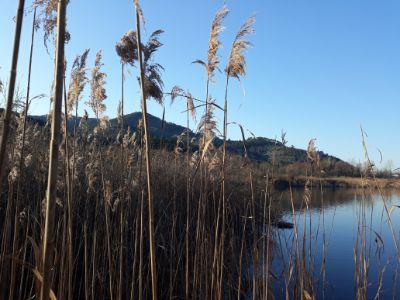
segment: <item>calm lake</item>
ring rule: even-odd
[[[277,299],[285,297],[285,282],[290,276],[296,276],[298,269],[304,269],[303,273],[309,283],[307,290],[318,299],[357,299],[357,291],[362,293],[366,292],[367,299],[399,299],[400,295],[399,274],[396,246],[394,239],[399,240],[400,218],[400,209],[394,206],[400,204],[400,193],[385,191],[383,196],[376,191],[346,189],[326,190],[315,190],[310,192],[307,211],[303,190],[293,190],[291,198],[290,191],[278,192],[274,195],[273,207],[281,213],[283,220],[296,224],[294,229],[273,229],[273,258],[272,262],[273,276],[272,284],[274,293]],[[292,279],[290,291],[297,289]],[[391,217],[391,227],[388,218],[389,212]],[[384,200],[386,204],[387,212],[385,209]]]

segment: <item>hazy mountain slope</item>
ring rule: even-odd
[[[256,161],[266,161],[271,162],[275,161],[275,163],[282,166],[297,163],[302,163],[307,161],[307,155],[305,150],[292,147],[288,147],[277,141],[264,137],[248,138],[245,143],[249,158]],[[164,144],[172,148],[176,141],[177,136],[186,130],[185,127],[169,122],[164,122],[159,118],[149,114],[148,119],[151,138],[157,142],[160,138],[164,138]],[[142,114],[138,111],[124,116],[124,128],[130,127],[132,131],[136,130],[137,126]],[[228,140],[227,145],[228,152],[235,154],[242,155],[245,153],[242,141],[236,141]],[[115,118],[110,120],[111,127],[108,132],[109,138],[112,140],[119,130],[118,120]],[[323,152],[319,152],[322,161],[328,162],[334,164],[342,161],[338,158],[328,155]],[[43,126],[46,122],[46,116],[30,116],[31,120]],[[72,132],[75,124],[75,119],[73,116],[68,123],[69,132]],[[93,128],[96,124],[96,119],[90,117],[87,121],[89,127]],[[222,146],[222,139],[216,138],[214,143],[216,147]],[[77,122],[78,125],[81,119],[79,116]],[[197,135],[191,131],[192,136]]]

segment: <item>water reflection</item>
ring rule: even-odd
[[[315,211],[321,210],[322,206],[325,210],[334,207],[347,206],[355,201],[360,201],[361,199],[365,199],[367,205],[373,205],[375,200],[381,197],[377,191],[373,191],[357,189],[326,189],[322,190],[314,189],[311,192],[311,198],[310,207]],[[285,212],[292,211],[290,193],[289,189],[281,192],[275,192],[273,199],[274,205],[279,209]],[[304,189],[294,189],[292,192],[295,211],[303,208]],[[400,192],[395,190],[383,190],[383,196],[389,201],[393,200],[393,197],[398,198],[400,197]]]
[[[400,219],[400,210],[394,205],[400,205],[400,194],[395,191],[386,191],[381,195],[375,191],[349,189],[321,190],[314,189],[310,194],[309,208],[307,211],[304,199],[304,190],[299,190],[276,192],[273,198],[273,208],[279,212],[284,220],[296,224],[296,230],[276,230],[274,238],[275,244],[273,263],[273,269],[278,278],[274,283],[274,292],[278,298],[285,298],[285,280],[289,277],[290,265],[301,266],[296,263],[296,259],[304,260],[304,268],[309,276],[310,288],[317,299],[352,299],[357,297],[357,288],[363,286],[362,279],[366,277],[366,295],[368,299],[373,299],[377,294],[379,299],[398,299],[396,291],[400,288],[397,274],[398,270],[396,243],[399,239]],[[391,213],[392,231],[388,217],[388,212]],[[297,288],[293,282],[290,290]],[[296,242],[296,232],[298,236],[298,246]],[[384,205],[386,202],[387,212]]]

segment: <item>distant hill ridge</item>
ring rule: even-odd
[[[263,137],[257,137],[246,139],[246,146],[249,158],[255,161],[263,161],[272,162],[273,160],[280,165],[287,165],[295,163],[302,163],[307,161],[307,154],[305,150],[293,147],[287,147],[278,141]],[[151,138],[162,139],[171,143],[175,143],[177,136],[186,131],[185,127],[169,122],[163,121],[158,117],[148,114],[148,121]],[[137,125],[142,116],[142,112],[134,112],[124,116],[124,126],[127,130],[129,126],[133,131],[137,129]],[[244,150],[242,141],[228,140],[227,145],[228,152],[240,155],[244,155]],[[338,158],[324,153],[321,150],[319,153],[322,161],[328,161],[333,164],[339,162],[349,165]],[[111,125],[110,134],[117,134],[119,127],[117,117],[109,120]],[[44,125],[47,119],[46,115],[38,116],[33,115],[28,117],[34,122]],[[68,124],[68,129],[72,132],[75,122],[75,117],[70,117]],[[89,118],[87,122],[90,128],[96,125],[96,118]],[[222,139],[216,138],[214,144],[218,147],[222,145]],[[78,117],[77,123],[78,125],[82,117]],[[198,135],[191,131],[192,136]]]
[[[162,121],[161,119],[150,114],[148,114],[148,122],[150,135],[156,137],[175,138],[187,129],[186,128],[176,124],[164,121],[163,127],[162,125]],[[142,112],[136,112],[124,115],[124,127],[126,130],[129,126],[132,130],[136,130],[138,123],[142,116]],[[32,115],[33,116],[29,116],[31,120],[40,124],[45,124],[47,120],[47,115],[36,116]],[[112,119],[110,119],[111,131],[120,129],[119,128],[117,117]],[[75,123],[75,118],[73,115],[68,122],[68,128],[72,133]],[[95,118],[88,118],[87,123],[89,127],[94,127],[98,121]],[[81,117],[77,117],[77,124],[79,124]]]

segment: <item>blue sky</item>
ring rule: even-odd
[[[383,152],[383,166],[391,159],[394,167],[400,167],[399,142],[400,125],[398,121],[400,90],[400,1],[345,0],[325,1],[310,0],[288,1],[282,0],[276,1],[264,0],[242,1],[227,1],[230,12],[224,24],[226,29],[221,36],[223,46],[220,52],[222,70],[225,65],[235,33],[249,15],[257,12],[256,33],[250,39],[254,46],[247,53],[248,73],[241,83],[232,80],[229,92],[229,120],[240,122],[257,136],[280,138],[281,129],[287,132],[288,144],[301,148],[306,148],[309,140],[316,137],[318,149],[346,160],[364,160],[360,130],[361,124],[368,135],[367,141],[371,158],[379,163],[380,157],[378,149]],[[145,16],[147,35],[159,28],[166,30],[161,39],[164,45],[154,58],[165,67],[164,78],[166,92],[176,84],[191,91],[194,96],[204,98],[206,77],[202,68],[190,63],[196,59],[206,59],[210,25],[215,13],[222,5],[223,1],[172,0],[168,1],[142,1],[141,5]],[[109,1],[105,0],[87,1],[71,0],[68,9],[68,25],[71,36],[66,52],[69,63],[87,48],[91,49],[88,66],[92,67],[95,54],[98,50],[103,49],[104,70],[107,74],[107,115],[115,117],[117,104],[120,98],[120,63],[115,51],[115,44],[124,33],[134,27],[134,14],[132,1]],[[53,48],[47,53],[43,45],[43,33],[38,31],[35,41],[32,88],[33,95],[41,93],[49,94],[53,73]],[[17,4],[15,0],[3,0],[0,16],[0,78],[6,80],[9,74],[14,26],[13,18]],[[21,88],[25,89],[32,15],[28,14],[24,21],[18,76]],[[136,79],[137,69],[130,68],[126,84],[126,112],[139,111],[139,93]],[[185,125],[185,116],[181,113],[185,107],[183,102],[171,106],[166,98],[166,117],[168,121]],[[223,102],[224,74],[217,74],[210,90],[212,95],[219,103]],[[31,114],[45,114],[49,108],[47,99],[33,103]],[[152,102],[149,106],[149,112],[160,117],[163,109]],[[238,128],[230,127],[229,138],[238,139],[240,135]],[[217,120],[222,122],[222,114],[217,114]],[[87,101],[88,88],[82,101]]]

